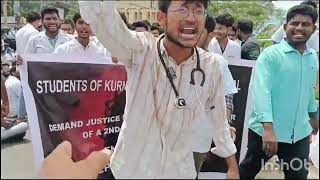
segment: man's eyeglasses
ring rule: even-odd
[[[186,7],[180,7],[180,8],[173,10],[167,10],[167,12],[171,12],[181,15],[179,16],[183,19],[187,18],[190,12],[192,12],[193,15],[197,18],[202,18],[206,16],[207,14],[207,10],[206,10],[202,8],[189,9]]]

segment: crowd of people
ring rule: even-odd
[[[158,22],[152,24],[147,21],[139,21],[129,24],[124,13],[118,13],[113,9],[112,2],[79,2],[80,10],[71,20],[62,20],[57,9],[53,7],[46,7],[40,13],[32,12],[27,15],[27,24],[16,32],[16,51],[13,61],[1,59],[1,137],[18,136],[23,137],[27,126],[25,122],[26,111],[18,67],[24,63],[25,54],[38,54],[42,53],[63,54],[76,53],[82,55],[100,57],[112,57],[112,64],[125,65],[130,74],[128,78],[126,116],[130,122],[125,119],[111,163],[111,169],[116,178],[196,178],[207,154],[211,149],[212,138],[216,147],[212,152],[226,160],[228,167],[227,178],[253,179],[261,168],[261,159],[267,160],[276,154],[287,163],[296,158],[303,160],[308,159],[309,151],[309,134],[318,132],[318,121],[316,115],[317,107],[315,103],[314,89],[318,71],[319,36],[315,24],[318,18],[316,4],[309,0],[288,10],[285,24],[281,26],[273,37],[275,45],[261,51],[260,43],[253,34],[254,24],[249,20],[242,20],[236,23],[231,14],[227,13],[214,17],[207,13],[208,2],[204,0],[194,1],[159,1]],[[252,60],[257,61],[252,80],[253,111],[249,123],[248,151],[239,168],[235,156],[237,150],[234,144],[237,133],[231,118],[234,109],[233,96],[238,92],[228,66],[230,60]],[[44,178],[94,178],[109,161],[110,154],[102,153],[105,158],[96,159],[100,152],[89,156],[87,161],[74,162],[70,159],[71,145],[65,141],[47,157],[40,175]],[[284,170],[286,178],[307,178],[308,169],[292,170]],[[201,86],[201,93],[196,92],[195,104],[185,97],[192,97],[194,86]],[[194,70],[202,72],[203,79],[193,76]],[[125,143],[136,141],[134,151]],[[155,77],[154,74],[160,69],[164,76]],[[187,131],[191,127],[195,127],[195,134]],[[83,171],[81,167],[86,167],[97,164]],[[65,162],[63,168],[59,167],[60,162]],[[190,83],[190,72],[193,78]]]

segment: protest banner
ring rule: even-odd
[[[251,101],[248,99],[249,85],[252,73],[252,70],[255,64],[255,61],[245,60],[242,59],[238,60],[228,60],[229,64],[229,69],[232,75],[239,93],[234,95],[233,104],[234,102],[234,109],[233,113],[231,117],[231,123],[236,129],[237,133],[235,144],[237,148],[236,158],[239,164],[243,158],[242,156],[246,153],[247,137],[248,130],[245,126],[249,114],[250,116]],[[227,167],[225,159],[218,156],[210,152],[209,152],[199,174],[199,179],[224,178],[225,174],[227,171]],[[212,147],[213,148],[215,147],[213,142]]]
[[[28,113],[32,137],[37,170],[39,169],[44,158],[59,144],[66,139],[71,142],[73,146],[73,160],[78,161],[85,158],[93,151],[108,147],[112,149],[115,145],[122,123],[125,104],[125,87],[127,78],[124,66],[109,64],[112,61],[101,58],[89,57],[79,57],[75,55],[29,55],[23,58],[27,60],[21,69],[22,84]],[[247,101],[249,84],[254,61],[240,60],[229,61],[229,67],[238,89],[239,93],[234,96],[234,112],[231,119],[237,130],[236,146],[238,150],[236,155],[238,162],[245,151],[240,150],[245,147],[247,136],[247,131],[244,127],[244,122],[248,113],[248,105]],[[227,170],[225,160],[209,152],[198,177],[213,178],[222,177],[219,173],[224,174]],[[113,178],[107,166],[98,178]]]
[[[127,76],[124,66],[111,64],[111,58],[83,57],[72,55],[39,54],[35,55],[28,55],[24,57],[26,61],[21,69],[22,85],[28,114],[37,171],[38,171],[44,158],[59,144],[65,140],[71,141],[72,147],[72,159],[77,162],[87,157],[91,152],[100,150],[106,147],[113,149],[116,144],[123,120],[123,116],[125,105],[125,91]],[[107,167],[99,174],[99,178],[108,178],[111,176],[109,168]]]

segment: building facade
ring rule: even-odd
[[[117,10],[120,12],[124,12],[127,18],[128,22],[128,23],[132,24],[134,22],[144,20],[148,20],[150,23],[157,22],[157,17],[158,5],[157,1],[153,0],[149,0],[147,1],[141,0],[143,1],[121,1],[117,2]]]

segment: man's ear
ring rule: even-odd
[[[315,24],[313,27],[313,33],[317,30],[317,26]]]
[[[166,26],[167,18],[167,13],[166,13],[162,11],[158,11],[157,15],[157,19],[160,25],[164,27]]]

